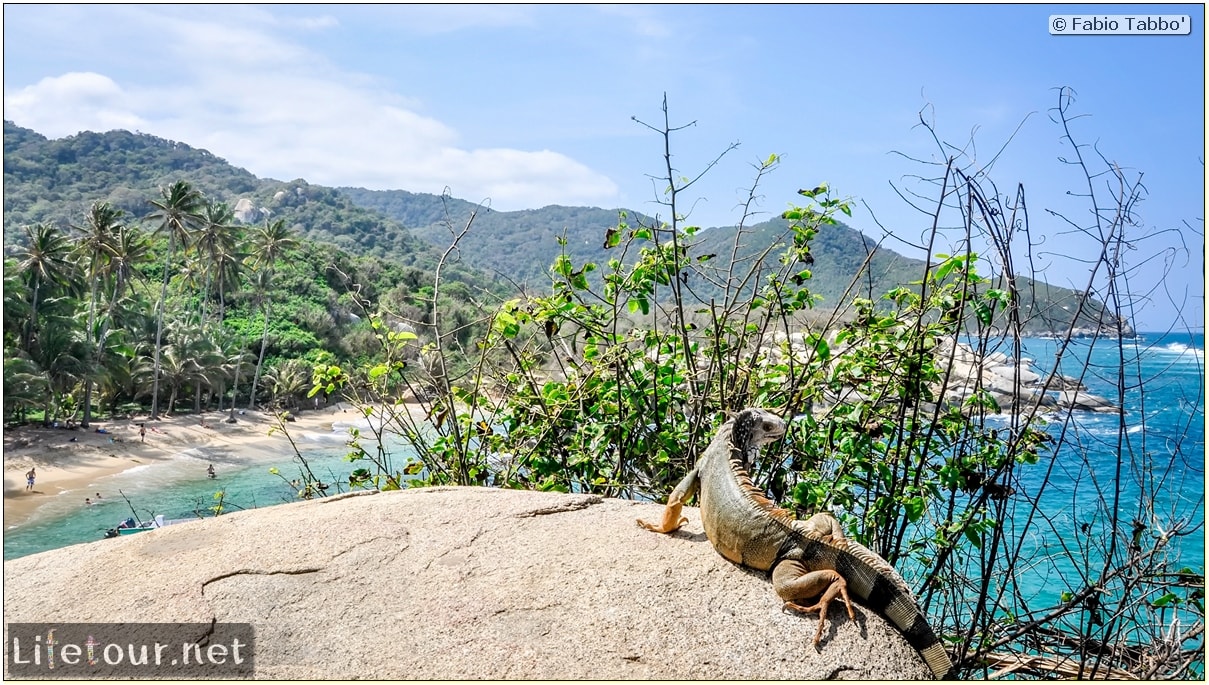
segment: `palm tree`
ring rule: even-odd
[[[30,304],[28,288],[17,260],[13,258],[5,258],[3,269],[3,328],[6,357],[12,355],[7,351],[20,349],[25,326],[29,320]]]
[[[127,292],[127,287],[136,281],[145,281],[146,277],[141,267],[150,260],[150,247],[146,234],[136,226],[124,225],[119,230],[111,246],[111,251],[105,272],[106,282],[109,287],[106,294],[108,300],[99,337],[104,337],[110,328],[125,328],[132,331],[136,329],[143,330],[146,326],[141,321],[139,326],[132,325],[130,320],[146,314],[144,307],[130,307],[135,304]]]
[[[150,247],[145,234],[136,226],[123,225],[119,229],[118,233],[111,247],[111,254],[108,262],[107,275],[111,280],[112,288],[109,298],[109,310],[106,317],[111,319],[113,306],[122,299],[126,287],[137,279],[146,279],[140,266],[149,260]]]
[[[29,350],[38,326],[39,305],[43,303],[50,288],[69,284],[74,266],[70,258],[71,246],[69,239],[56,226],[40,223],[33,227],[25,226],[27,244],[17,255],[20,259],[18,267],[30,292],[29,313],[21,340],[22,349]]]
[[[257,287],[263,309],[264,320],[260,350],[253,379],[248,406],[249,411],[255,407],[256,391],[263,363],[266,348],[270,309],[270,299],[266,296],[276,263],[287,250],[295,247],[299,244],[292,236],[283,219],[278,219],[270,223],[266,220],[265,226],[258,228],[253,234],[252,256],[255,266],[259,269]]]
[[[194,386],[194,412],[199,414],[202,410],[201,398],[203,389],[208,393],[207,404],[212,396],[215,386],[221,382],[221,378],[225,373],[226,356],[217,343],[217,329],[211,324],[203,324],[199,327],[191,327],[187,345],[183,348],[196,368],[196,376]]]
[[[38,365],[22,354],[6,353],[3,363],[3,395],[4,405],[18,421],[23,422],[29,410],[35,407],[47,392],[48,384]]]
[[[40,371],[45,383],[45,398],[44,425],[50,425],[55,418],[59,402],[84,375],[90,350],[74,320],[70,317],[59,315],[48,318],[39,333],[31,359]]]
[[[228,341],[225,351],[227,356],[227,366],[234,378],[232,388],[232,396],[230,410],[226,423],[236,423],[235,413],[239,382],[243,374],[253,361],[251,354],[244,349],[245,341],[240,336]]]
[[[310,387],[310,365],[302,359],[291,359],[280,364],[276,367],[265,372],[265,383],[270,389],[272,403],[276,406],[280,400],[281,406],[288,409],[295,409],[298,405],[298,398],[306,394]]]
[[[86,342],[93,350],[86,372],[84,402],[81,426],[88,429],[91,417],[92,391],[99,359],[99,340],[94,340],[99,283],[108,266],[108,262],[113,253],[116,234],[120,229],[124,212],[105,202],[95,202],[86,216],[86,226],[74,228],[81,233],[76,248],[81,264],[85,265],[86,275],[90,285],[90,296],[86,334]]]
[[[205,316],[205,303],[212,291],[211,284],[215,285],[220,304],[218,319],[221,323],[225,315],[225,291],[228,286],[236,282],[240,256],[237,250],[238,226],[234,225],[235,217],[232,209],[225,202],[212,202],[205,207],[204,222],[193,235],[193,249],[204,261],[206,277],[206,283],[201,301],[203,320]]]
[[[152,402],[151,419],[159,419],[159,379],[164,307],[167,295],[167,286],[178,240],[182,245],[187,245],[190,233],[205,220],[200,214],[205,202],[201,193],[183,181],[178,181],[167,188],[161,188],[161,199],[148,201],[156,209],[145,218],[160,221],[155,233],[167,233],[169,246],[164,264],[162,285],[156,313],[156,338],[154,350],[152,389]]]

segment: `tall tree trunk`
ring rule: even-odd
[[[150,418],[155,421],[159,419],[159,406],[158,401],[159,395],[160,358],[163,324],[163,318],[170,267],[175,247],[175,234],[169,231],[169,250],[165,260],[161,292],[157,314],[157,327],[154,351],[153,374],[152,407]]]
[[[226,421],[228,423],[236,423],[237,419],[235,417],[237,397],[238,385],[240,378],[242,366],[242,362],[238,362],[234,381],[232,389],[232,397],[229,416]]]
[[[85,382],[84,405],[81,423],[81,427],[87,429],[91,419],[91,408],[93,384],[93,378],[100,355],[100,340],[96,340],[96,346],[92,344],[97,298],[97,282],[94,276],[91,288],[89,315],[87,326],[87,335],[88,347],[91,358],[85,371],[84,378]]]
[[[23,349],[29,352],[31,348],[33,332],[36,327],[37,312],[38,304],[38,298],[40,287],[40,281],[35,279],[31,296],[31,304],[30,317],[27,323],[23,337]]]
[[[256,390],[262,367],[266,347],[270,305],[269,301],[266,298],[264,309],[264,324],[262,334],[261,347],[256,367],[249,400],[248,409],[250,410],[255,408]]]

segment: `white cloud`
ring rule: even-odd
[[[147,127],[147,122],[129,109],[126,95],[114,80],[102,75],[89,72],[71,72],[58,77],[47,77],[34,84],[5,95],[4,110],[5,118],[33,128],[44,135],[54,138],[75,134],[82,130],[106,131],[116,129],[138,130]]]
[[[675,35],[671,27],[662,19],[654,8],[637,5],[602,5],[597,8],[604,14],[619,17],[629,22],[631,30],[637,35],[646,38],[665,40]]]
[[[497,209],[516,209],[554,204],[613,204],[620,191],[611,179],[558,152],[487,148],[470,150],[458,145],[458,131],[418,111],[415,102],[389,90],[369,75],[341,70],[319,55],[275,33],[282,23],[267,15],[245,14],[237,23],[183,19],[180,12],[145,11],[130,19],[143,23],[147,59],[156,59],[171,80],[130,82],[96,73],[68,73],[5,93],[5,117],[53,138],[88,130],[135,129],[205,149],[259,176],[286,180],[301,177],[313,183],[440,193],[447,185],[455,196],[476,199],[490,198]],[[302,21],[304,30],[321,31],[335,23],[320,19]]]

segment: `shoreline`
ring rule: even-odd
[[[61,429],[26,426],[4,429],[4,529],[24,524],[42,507],[66,493],[75,493],[82,509],[84,497],[92,497],[91,484],[98,479],[119,474],[137,467],[193,458],[183,453],[198,449],[222,449],[242,453],[271,453],[292,452],[289,442],[280,430],[269,432],[278,425],[272,413],[253,411],[237,414],[236,424],[224,423],[229,412],[212,411],[199,414],[182,414],[153,421],[144,418],[93,422],[89,429]],[[338,403],[324,409],[291,412],[296,420],[287,424],[291,435],[332,432],[333,421],[355,420],[361,415],[345,403]],[[33,491],[26,490],[26,474],[31,468],[37,469]],[[140,441],[139,424],[147,427],[145,438]]]

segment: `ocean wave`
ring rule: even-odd
[[[1179,356],[1187,356],[1192,360],[1204,362],[1204,350],[1200,348],[1177,342],[1171,342],[1161,347],[1155,348],[1154,352],[1162,354],[1173,354]]]

